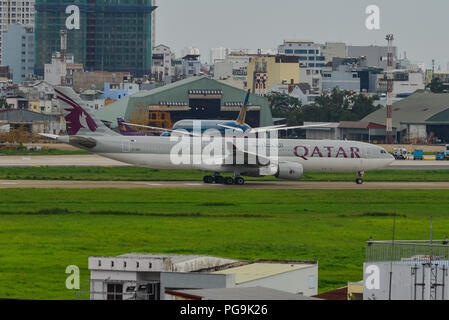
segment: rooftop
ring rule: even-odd
[[[393,120],[393,127],[400,128],[402,123],[412,123],[432,121],[449,121],[449,94],[442,93],[438,94],[422,90],[418,90],[412,95],[392,104],[393,112],[392,116]],[[381,108],[362,119],[361,121],[377,123],[385,123],[386,113],[386,108]]]
[[[215,274],[235,274],[235,283],[238,284],[248,282],[259,279],[265,278],[276,275],[292,271],[311,267],[314,264],[298,263],[291,262],[293,263],[259,262],[261,263],[256,262],[245,265],[236,267],[231,267],[228,269],[212,272]]]
[[[166,293],[191,299],[206,300],[318,300],[320,299],[298,295],[264,287],[243,287],[239,288],[231,288],[209,289],[181,290],[167,290]]]

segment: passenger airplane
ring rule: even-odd
[[[218,183],[243,185],[245,181],[242,176],[248,176],[259,177],[269,175],[282,179],[300,180],[304,172],[352,172],[357,173],[356,183],[361,185],[364,172],[384,167],[393,162],[394,158],[381,147],[361,142],[320,140],[298,140],[280,139],[275,142],[257,139],[233,138],[218,136],[213,138],[222,146],[222,152],[210,154],[210,159],[201,158],[211,143],[201,139],[199,147],[187,148],[188,158],[194,161],[179,162],[173,162],[174,154],[178,156],[179,141],[180,137],[146,136],[129,137],[120,135],[109,128],[82,107],[83,103],[77,94],[70,87],[56,87],[56,94],[61,103],[61,110],[67,123],[68,136],[61,136],[46,134],[41,135],[90,151],[105,157],[137,166],[159,169],[193,169],[214,173],[203,178],[204,183]],[[232,173],[234,177],[222,177],[221,173]],[[275,150],[277,154],[273,156],[269,154],[269,150]],[[242,148],[237,139],[244,141]]]
[[[174,133],[179,135],[179,131],[183,131],[194,132],[194,123],[199,125],[200,129],[198,133],[204,134],[203,133],[211,129],[217,130],[224,136],[226,132],[230,133],[242,135],[247,135],[255,133],[286,130],[301,128],[305,128],[305,126],[300,126],[288,127],[285,125],[279,125],[256,128],[252,128],[245,122],[248,106],[250,94],[250,90],[248,90],[242,107],[236,120],[198,120],[186,119],[179,121],[174,124],[172,129],[168,129],[151,126],[142,125],[124,122],[121,123],[124,125],[145,128],[155,130],[162,131],[162,136],[169,136]]]

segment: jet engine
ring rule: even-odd
[[[303,174],[303,166],[298,163],[294,163],[289,162],[285,163],[279,163],[278,168],[278,170],[275,176],[280,179],[299,180],[302,178]]]

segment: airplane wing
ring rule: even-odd
[[[167,129],[158,127],[149,126],[136,124],[124,122],[122,122],[122,124],[138,127],[144,128],[161,131],[164,132],[169,131],[167,132],[182,134],[182,135],[186,135],[194,137],[200,137],[202,136],[191,132],[176,130]]]
[[[285,130],[298,129],[305,129],[309,128],[318,127],[329,125],[330,124],[315,124],[313,125],[294,126],[286,127],[287,126],[276,127],[268,128],[270,127],[262,128],[264,127],[260,128],[251,129],[251,130],[255,130],[255,132],[268,132]]]
[[[38,133],[38,135],[48,138],[55,140],[58,140],[59,136],[57,135],[52,134]]]

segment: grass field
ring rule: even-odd
[[[80,180],[103,181],[183,181],[202,180],[204,173],[199,171],[183,170],[158,170],[134,167],[9,167],[7,168],[0,168],[0,179],[13,180]],[[364,179],[366,181],[449,181],[449,170],[377,170],[366,172]],[[304,173],[303,181],[354,181],[356,177],[356,173]],[[263,178],[255,178],[251,180],[276,180],[276,178],[268,176]]]
[[[302,259],[319,261],[319,292],[342,287],[349,281],[361,280],[366,240],[372,237],[376,240],[387,240],[391,238],[393,214],[398,214],[396,229],[397,239],[429,239],[430,216],[433,216],[434,239],[443,238],[449,233],[449,191],[396,191],[368,190],[363,191],[269,190],[146,190],[142,189],[130,190],[90,190],[4,189],[0,195],[0,298],[53,299],[74,299],[74,292],[65,289],[65,268],[69,265],[79,265],[83,281],[88,279],[87,258],[93,255],[117,255],[131,252],[154,253],[201,254],[241,259]]]

